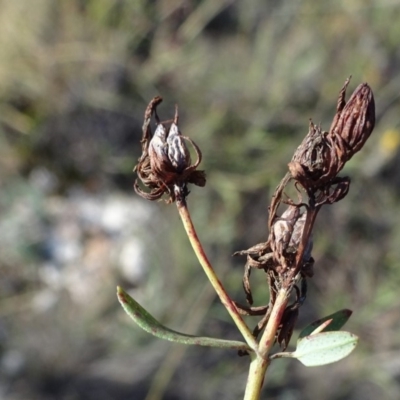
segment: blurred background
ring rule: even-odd
[[[116,300],[116,285],[120,285],[162,322],[174,329],[193,334],[239,339],[239,334],[215,296],[190,249],[174,205],[147,202],[133,193],[133,168],[139,156],[143,114],[148,101],[158,93],[165,99],[158,112],[162,120],[172,118],[175,103],[179,104],[181,130],[200,146],[208,179],[205,189],[193,187],[188,203],[199,234],[211,260],[234,300],[245,301],[241,284],[245,258],[231,258],[232,253],[266,240],[267,205],[297,146],[308,131],[308,118],[328,129],[335,111],[337,96],[347,76],[352,75],[349,93],[361,82],[368,82],[375,93],[377,120],[375,130],[363,150],[342,171],[353,179],[349,194],[342,202],[323,208],[314,231],[315,278],[309,280],[309,292],[298,323],[298,330],[316,319],[346,307],[355,312],[345,328],[361,337],[359,347],[340,363],[312,369],[290,359],[276,360],[270,369],[264,394],[267,399],[398,399],[400,390],[400,215],[400,0],[283,1],[185,0],[1,0],[0,11],[0,398],[9,400],[214,399],[242,399],[249,361],[232,351],[174,345],[149,336],[131,323]],[[269,301],[264,273],[253,272],[252,283],[257,306]]]

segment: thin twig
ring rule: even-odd
[[[189,212],[185,198],[179,195],[180,191],[179,190],[175,192],[176,198],[176,205],[185,229],[194,251],[204,271],[215,290],[221,301],[231,316],[236,325],[249,346],[255,351],[256,351],[258,344],[236,307],[234,303],[227,293],[221,282],[219,280],[215,272],[206,255],[198,237]]]

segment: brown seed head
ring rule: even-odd
[[[301,144],[296,150],[290,163],[288,164],[289,170],[293,178],[299,181],[304,187],[318,185],[321,181],[321,179],[327,175],[330,169],[331,156],[329,147],[326,138],[327,132],[323,132],[319,126],[310,121],[309,126],[309,131]]]
[[[333,141],[340,142],[338,135],[343,141],[343,149],[346,161],[350,159],[353,155],[361,149],[370,135],[375,125],[375,106],[373,92],[367,83],[360,84],[355,90],[346,105],[345,94],[348,81],[347,80],[340,94],[338,102],[337,112],[333,121],[329,132],[329,136]]]
[[[320,190],[326,187],[336,180],[338,174],[350,158],[362,148],[374,128],[375,120],[375,107],[373,94],[368,84],[364,83],[358,86],[346,104],[345,97],[347,87],[349,83],[348,78],[340,92],[337,104],[337,110],[329,132],[325,132],[319,127],[310,122],[309,131],[301,144],[297,149],[289,165],[289,170],[293,179],[297,180],[306,190]]]
[[[175,201],[174,187],[181,188],[181,193],[185,196],[189,193],[186,187],[187,183],[191,183],[201,186],[205,185],[205,175],[204,171],[196,171],[197,167],[200,163],[201,159],[201,154],[200,150],[194,142],[189,138],[182,135],[178,126],[178,110],[176,106],[173,122],[163,123],[159,120],[156,110],[157,106],[161,101],[161,97],[156,97],[149,104],[145,113],[145,122],[143,126],[142,154],[135,169],[139,178],[145,186],[151,189],[149,193],[141,190],[136,180],[134,187],[137,193],[143,197],[150,200],[155,200],[160,198],[167,192],[170,196],[167,202]],[[191,165],[191,157],[185,142],[189,142],[192,145],[197,156],[197,161]],[[150,125],[151,118],[154,113],[157,125],[153,137],[151,132]]]

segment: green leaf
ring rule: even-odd
[[[175,331],[166,327],[156,320],[153,316],[131,297],[120,287],[117,287],[117,294],[119,301],[127,314],[134,320],[134,322],[147,332],[159,338],[183,344],[234,349],[248,351],[252,351],[248,345],[243,342],[196,336],[186,334]]]
[[[324,332],[337,331],[341,329],[350,317],[353,311],[347,309],[343,309],[334,313],[330,315],[315,321],[302,330],[299,336],[299,339],[309,336],[313,332],[322,324],[326,321],[332,319],[328,326],[327,326],[321,331]]]
[[[352,333],[341,331],[334,332],[324,332],[309,336],[299,340],[296,351],[285,356],[295,358],[296,358],[306,366],[317,366],[332,363],[342,359],[351,353],[356,346],[358,341],[358,337]]]

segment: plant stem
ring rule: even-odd
[[[245,391],[244,400],[259,400],[264,381],[266,371],[270,362],[268,359],[265,359],[258,355],[251,362]]]
[[[258,351],[250,366],[244,400],[256,400],[260,399],[261,392],[266,372],[270,363],[269,356],[270,351],[275,342],[276,333],[280,324],[284,311],[287,305],[289,293],[287,288],[279,290],[279,291],[272,309],[270,317],[259,344]]]
[[[275,342],[275,338],[285,309],[287,305],[289,296],[289,288],[283,288],[278,291],[271,313],[270,317],[259,344],[254,337],[245,323],[242,317],[238,312],[236,307],[219,280],[215,272],[206,255],[195,230],[185,199],[176,192],[176,203],[179,214],[194,251],[208,278],[222,302],[249,346],[255,351],[251,354],[252,360],[250,365],[244,400],[259,400],[266,372],[270,362],[268,356],[271,349]]]
[[[292,287],[291,282],[301,265],[301,261],[313,227],[319,207],[307,213],[307,217],[301,243],[300,242],[299,250],[296,261],[297,268],[293,270],[292,275],[288,277],[287,282],[278,292],[266,327],[260,340],[256,356],[251,364],[244,399],[247,400],[257,400],[260,398],[262,387],[267,369],[271,361],[269,355],[271,349],[275,342],[277,332],[282,319],[283,314],[286,308]]]
[[[186,202],[183,196],[182,197],[177,195],[176,203],[181,219],[194,251],[204,271],[217,294],[238,328],[249,347],[256,351],[258,344],[236,307],[219,280],[215,272],[206,255],[198,237],[188,210]]]
[[[283,314],[287,305],[290,293],[288,288],[283,288],[278,291],[276,299],[272,309],[271,314],[266,327],[261,338],[259,346],[259,352],[261,356],[266,357],[268,356],[268,354],[275,342],[276,333],[280,324]]]

